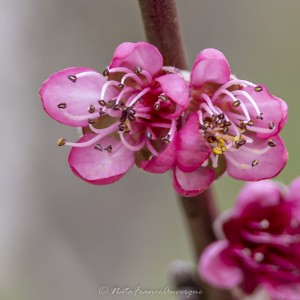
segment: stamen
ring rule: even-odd
[[[215,108],[211,101],[210,97],[206,94],[202,93],[204,94],[201,94],[201,97],[204,99],[211,110],[212,111],[216,114],[218,115],[219,113]]]
[[[88,110],[89,113],[94,113],[95,111],[96,110],[94,105],[90,105],[89,109]]]
[[[107,68],[105,69],[104,69],[102,73],[104,77],[110,76],[109,75],[109,69]]]
[[[65,109],[67,106],[67,104],[65,103],[61,103],[56,106],[60,109]]]
[[[263,113],[261,113],[255,118],[262,120],[263,120]]]
[[[170,128],[171,124],[164,123],[160,123],[154,122],[150,124],[152,125],[150,126],[155,127],[166,128]]]
[[[146,131],[146,137],[149,141],[150,140],[152,139],[152,133],[150,131]]]
[[[118,104],[127,92],[130,92],[136,89],[133,88],[131,87],[127,87],[123,89],[119,94],[116,100],[116,104]]]
[[[66,144],[66,139],[62,138],[59,138],[57,141],[57,146],[62,146]]]
[[[121,122],[118,126],[118,130],[124,132],[125,130],[126,132],[128,128],[126,124],[122,123]]]
[[[106,82],[103,86],[101,92],[100,99],[105,99],[105,95],[107,88],[113,85],[118,86],[119,84],[119,82],[114,80],[110,80]]]
[[[149,140],[146,140],[146,145],[148,149],[151,153],[152,155],[156,156],[160,155],[159,154],[153,146]]]
[[[62,111],[64,116],[71,120],[80,121],[82,121],[94,118],[95,117],[96,119],[99,115],[98,114],[98,112],[92,114],[86,115],[74,115],[70,113],[65,110]]]
[[[109,153],[112,153],[112,145],[110,145],[107,147],[103,149],[105,150]]]
[[[272,139],[268,140],[268,145],[271,147],[275,147],[276,146],[276,142]]]
[[[140,74],[142,72],[142,68],[138,67],[135,68],[135,73],[138,74]]]
[[[273,121],[269,123],[269,129],[271,129],[271,130],[275,128],[275,123]]]
[[[93,125],[94,124],[97,122],[93,119],[88,119],[88,123]]]
[[[134,97],[128,106],[132,106],[144,95],[151,90],[149,87],[144,89]]]
[[[94,148],[95,150],[102,151],[103,150],[101,144],[100,145],[99,143],[95,145]]]
[[[170,135],[171,134],[167,133],[163,135],[161,139],[162,142],[168,144],[170,141]]]
[[[89,76],[95,77],[103,79],[102,74],[99,73],[94,71],[84,71],[86,72],[82,72],[78,74],[75,76],[77,79]]]
[[[160,108],[160,103],[158,102],[156,102],[153,107],[154,109],[154,110],[158,111]]]
[[[115,72],[126,73],[132,73],[132,70],[128,68],[124,67],[115,67],[117,68],[113,68],[109,69],[108,67],[108,71],[111,73]]]
[[[152,76],[148,71],[144,70],[142,70],[140,74],[144,75],[146,78],[149,84],[150,83],[154,80],[152,80]]]
[[[168,97],[166,95],[162,94],[157,97],[161,100],[161,101],[166,102],[168,101]]]
[[[106,104],[105,100],[98,100],[98,103],[102,106],[106,106]]]
[[[110,126],[105,128],[99,129],[96,128],[91,125],[89,127],[93,132],[99,135],[100,135],[101,138],[117,130],[118,126],[118,125],[119,124],[115,123],[111,125]]]
[[[217,168],[218,167],[218,163],[219,155],[214,156],[216,155],[211,155],[210,157],[212,162],[212,166],[213,168]]]
[[[233,108],[234,106],[235,108],[240,106],[241,102],[240,100],[235,100],[232,104]]]
[[[93,145],[100,140],[103,136],[99,134],[100,135],[95,135],[94,137],[89,140],[85,142],[74,143],[70,142],[66,142],[65,145],[73,147],[81,148],[91,146]]]
[[[77,77],[74,75],[70,75],[69,74],[68,79],[74,83],[77,81]]]
[[[261,115],[261,113],[255,101],[248,93],[244,91],[237,90],[232,92],[233,95],[239,95],[243,96],[251,103],[255,110],[258,115]]]
[[[256,86],[255,88],[254,86],[254,91],[256,92],[260,92],[264,89],[260,86]]]
[[[253,162],[252,160],[252,167],[257,166],[259,162],[258,160],[254,160]]]
[[[130,150],[134,151],[138,151],[142,149],[144,147],[145,143],[145,139],[143,139],[140,143],[136,145],[132,145],[127,142],[124,136],[123,132],[119,132],[120,137],[121,141],[124,145],[126,147]]]

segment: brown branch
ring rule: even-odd
[[[164,65],[169,66],[174,66],[180,69],[187,69],[187,65],[184,52],[179,26],[176,8],[175,0],[139,0],[140,7],[147,39],[150,43],[158,47],[164,58]],[[212,228],[213,219],[214,221],[216,214],[212,192],[209,188],[208,190],[196,197],[190,198],[180,197],[180,201],[183,207],[189,227],[194,246],[195,256],[197,260],[205,247],[216,239],[215,238]],[[217,300],[221,299],[226,300],[232,299],[229,293],[217,290],[202,282],[199,287],[203,290],[204,294],[198,297],[202,300]],[[183,288],[181,284],[177,284],[178,289]],[[191,280],[191,285],[194,283]]]

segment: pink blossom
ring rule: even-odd
[[[135,161],[140,165],[157,156],[167,148],[172,142],[177,130],[177,120],[189,104],[188,86],[175,68],[164,68],[162,56],[157,48],[145,42],[133,43],[126,42],[116,48],[110,66],[101,74],[92,69],[82,67],[65,69],[54,74],[44,82],[40,90],[40,94],[45,111],[54,119],[66,125],[77,127],[83,127],[85,135],[75,143],[68,142],[64,139],[59,139],[58,146],[67,145],[72,147],[69,157],[69,164],[74,173],[83,179],[94,184],[104,184],[113,183],[121,177],[131,168]],[[173,162],[164,161],[159,170],[152,170],[158,172],[165,172],[172,167]],[[152,171],[150,167],[148,171]]]
[[[199,271],[202,278],[213,286],[230,289],[238,287],[246,294],[250,294],[263,287],[273,300],[294,300],[299,299],[300,291],[300,185],[300,177],[290,185],[288,190],[279,184],[268,180],[252,183],[247,183],[242,189],[238,197],[235,208],[229,212],[223,214],[216,222],[217,233],[222,234],[224,239],[214,242],[204,250],[199,263]]]
[[[250,181],[254,181],[271,178],[277,175],[285,165],[287,160],[287,153],[284,143],[278,134],[286,122],[287,118],[287,106],[285,102],[269,93],[266,86],[254,84],[248,81],[238,79],[231,74],[229,65],[224,55],[216,49],[205,49],[199,53],[192,68],[190,85],[191,89],[191,98],[190,110],[198,111],[198,115],[202,134],[212,150],[210,157],[203,166],[208,165],[212,167],[216,173],[220,173],[220,169],[226,169],[229,175],[233,178]]]

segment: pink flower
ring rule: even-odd
[[[247,183],[240,192],[235,208],[228,213],[223,214],[216,223],[216,229],[224,234],[224,239],[214,242],[204,250],[199,263],[199,271],[202,278],[212,285],[221,288],[231,289],[238,286],[246,294],[251,294],[257,289],[264,288],[273,300],[278,299],[294,300],[299,299],[300,289],[300,177],[291,184],[289,190],[285,190],[282,185],[267,180],[254,183]]]
[[[280,172],[287,162],[287,153],[284,143],[278,134],[286,122],[287,118],[287,106],[284,101],[270,94],[265,85],[257,85],[247,81],[235,78],[231,73],[229,65],[224,55],[216,49],[207,49],[200,52],[197,57],[192,69],[190,85],[191,89],[191,100],[190,109],[198,112],[201,131],[212,152],[209,159],[202,166],[209,165],[219,174],[221,169],[226,170],[231,177],[242,180],[255,181],[274,177]]]
[[[40,94],[45,111],[54,119],[66,125],[84,128],[85,135],[75,143],[68,142],[64,139],[59,139],[58,146],[67,145],[72,147],[69,157],[69,164],[74,173],[83,179],[94,184],[106,184],[115,182],[125,174],[132,166],[136,160],[140,164],[160,154],[174,138],[177,128],[177,120],[189,103],[188,87],[184,79],[179,75],[179,71],[174,68],[163,68],[163,58],[157,48],[145,42],[137,43],[124,43],[118,46],[115,52],[110,66],[104,70],[103,75],[94,70],[82,67],[65,69],[54,74],[43,84],[40,90]],[[166,162],[159,172],[164,172],[173,167]]]

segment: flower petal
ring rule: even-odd
[[[134,164],[134,152],[129,150],[125,146],[120,146],[118,140],[108,136],[103,138],[102,138],[100,142],[103,149],[109,146],[112,146],[112,152],[95,150],[93,146],[90,147],[78,148],[73,147],[69,155],[68,162],[73,172],[82,179],[92,184],[101,185],[114,183],[122,177]],[[90,140],[95,135],[88,133],[77,141],[78,143]],[[117,150],[113,151],[116,146]]]
[[[191,74],[191,85],[194,87],[200,87],[204,85],[202,84],[209,83],[225,84],[230,78],[230,68],[228,62],[223,53],[215,49],[205,49],[199,53],[193,66]]]
[[[249,181],[255,181],[272,178],[279,174],[280,172],[286,164],[288,155],[284,144],[282,140],[278,135],[271,138],[276,145],[276,147],[268,147],[268,141],[255,138],[252,144],[247,144],[232,152],[229,151],[225,152],[227,167],[227,171],[230,176],[237,179]]]
[[[264,180],[257,182],[250,182],[245,184],[242,188],[238,196],[235,211],[242,211],[251,203],[257,202],[260,206],[257,208],[267,206],[274,206],[279,204],[282,199],[282,192],[279,184],[270,180]]]
[[[151,160],[147,161],[143,161],[141,164],[141,168],[145,170],[146,171],[153,173],[164,173],[170,169],[173,165],[175,160],[175,149],[176,151],[175,145],[175,141],[176,137],[174,135],[174,137],[170,143],[166,146],[164,150],[160,152],[158,156],[152,158]]]
[[[297,201],[299,206],[300,206],[300,176],[293,181],[292,182],[289,187],[288,198],[290,200],[292,200]]]
[[[199,272],[201,277],[207,282],[213,286],[220,288],[224,288],[229,289],[235,287],[240,284],[243,279],[243,274],[240,268],[236,264],[233,258],[228,250],[228,242],[224,240],[220,240],[209,245],[203,252],[199,262]]]
[[[106,80],[102,75],[98,74],[100,76],[87,76],[77,79],[75,83],[68,79],[68,76],[73,75],[77,75],[83,72],[97,72],[92,69],[81,67],[72,67],[53,74],[42,84],[40,91],[40,96],[45,110],[53,119],[66,125],[78,127],[83,127],[88,124],[87,120],[73,119],[65,115],[64,112],[77,116],[88,115],[88,108],[92,105],[96,107],[99,106],[98,102],[102,88],[102,87]],[[57,107],[62,103],[66,104],[66,109],[61,109]]]
[[[207,144],[203,139],[199,133],[199,121],[197,113],[191,113],[186,123],[180,131],[179,130],[176,148],[176,157],[178,166],[182,171],[186,172],[190,172],[194,171],[200,167],[203,163],[209,157],[211,152],[210,148]]]
[[[184,196],[188,197],[192,197],[197,195],[201,193],[208,188],[214,179],[214,173],[211,169],[207,168],[199,167],[196,171],[187,173],[182,172],[177,166],[173,173],[173,186],[177,193]]]
[[[187,84],[184,79],[180,76],[176,74],[166,74],[155,79],[160,83],[160,85],[163,93],[174,102],[185,108],[188,106],[189,102],[189,88]]]
[[[287,120],[288,116],[288,107],[286,103],[281,99],[274,96],[270,94],[266,86],[260,84],[257,86],[263,89],[258,92],[255,91],[255,88],[249,86],[241,90],[246,92],[253,98],[259,109],[263,115],[263,120],[256,119],[257,113],[254,108],[252,104],[241,95],[239,97],[244,103],[251,117],[253,117],[254,125],[256,127],[263,128],[264,130],[269,129],[269,126],[273,127],[274,124],[274,129],[269,131],[271,133],[257,133],[258,138],[268,138],[277,135],[281,130],[285,124]]]
[[[154,46],[146,42],[130,43],[132,42],[126,42],[119,45],[116,49],[114,53],[110,68],[121,67],[126,67],[134,71],[137,66],[151,73],[152,76],[157,74],[161,70],[163,66],[163,58],[161,54],[158,49]]]

